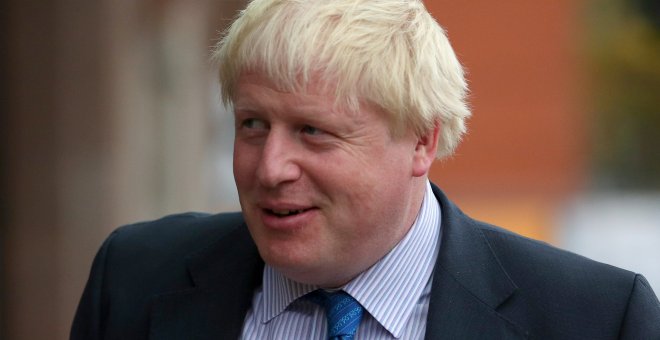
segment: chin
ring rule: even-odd
[[[284,271],[291,268],[304,268],[313,267],[312,256],[307,252],[285,242],[270,241],[265,244],[257,244],[261,256],[264,261],[271,266],[280,269]]]
[[[312,258],[312,256],[303,254],[297,254],[290,252],[284,252],[274,251],[271,249],[270,251],[261,253],[263,260],[269,265],[287,277],[297,282],[309,284],[318,284],[317,280],[321,279],[319,273],[327,272],[318,268],[324,267]]]

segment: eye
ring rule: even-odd
[[[323,133],[324,133],[324,131],[315,127],[308,125],[306,125],[302,127],[301,132],[308,135],[319,135]]]
[[[263,120],[252,118],[247,118],[249,119],[245,119],[240,122],[240,127],[247,129],[253,129],[251,130],[258,129],[267,129],[267,124]]]

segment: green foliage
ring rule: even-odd
[[[594,162],[598,185],[624,189],[660,189],[660,27],[657,23],[657,13],[642,12],[656,7],[634,6],[635,2],[623,0],[595,0],[590,2],[587,14],[588,24],[587,47],[588,47],[595,113],[594,140],[595,157]]]

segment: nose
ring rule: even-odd
[[[298,152],[296,146],[295,140],[283,131],[278,131],[271,129],[263,148],[257,171],[257,179],[262,186],[269,188],[275,188],[279,185],[297,180],[301,174],[301,170],[297,161]]]

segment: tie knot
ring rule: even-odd
[[[310,299],[324,307],[328,325],[328,339],[332,340],[337,339],[348,340],[353,339],[359,325],[363,312],[363,308],[354,298],[344,291],[329,292],[321,290],[317,290],[310,294]]]

